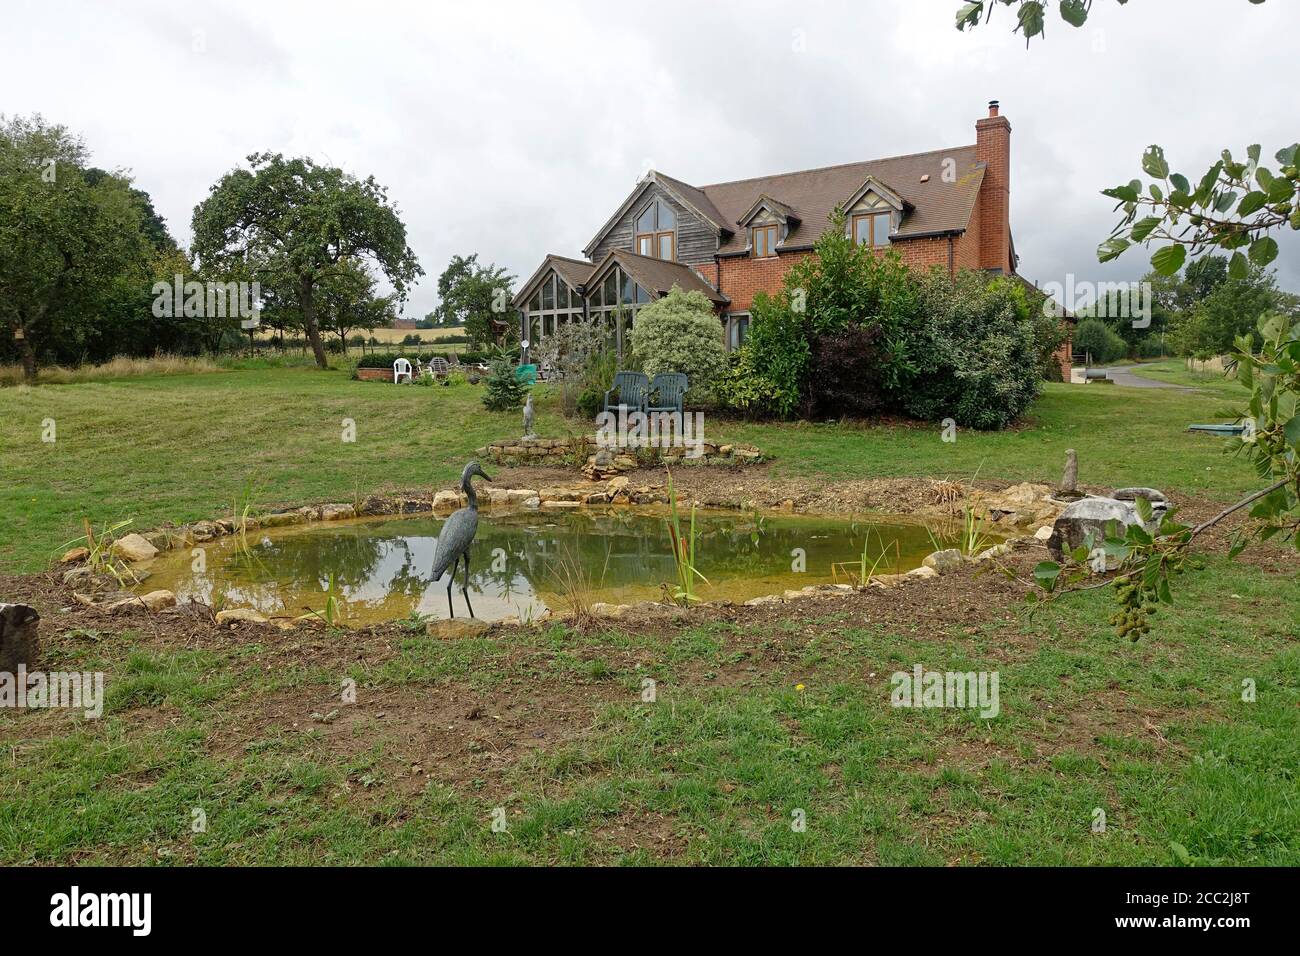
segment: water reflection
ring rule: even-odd
[[[348,624],[405,617],[412,612],[447,617],[446,580],[429,580],[442,519],[425,515],[274,529],[242,549],[234,537],[209,544],[204,572],[193,571],[188,552],[169,552],[155,560],[147,588],[167,587],[183,598],[255,608],[269,615],[295,615],[322,608],[331,573]],[[526,619],[564,605],[563,595],[577,572],[591,601],[623,602],[661,598],[661,586],[676,579],[663,516],[623,510],[585,511],[482,516],[471,555],[470,596],[480,617],[490,620],[514,614]],[[869,534],[868,566],[884,551],[878,572],[912,569],[935,546],[925,526],[901,520],[852,521],[792,516],[756,516],[727,512],[702,512],[699,517],[698,565],[711,584],[699,586],[700,598],[737,600],[833,580],[835,562],[857,564]],[[454,591],[459,614],[463,614],[459,578]],[[945,529],[939,541],[952,541],[952,529]],[[792,570],[799,562],[802,549],[803,573]]]

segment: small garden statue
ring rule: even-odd
[[[1078,471],[1077,455],[1075,449],[1067,449],[1066,454],[1066,466],[1057,493],[1057,497],[1065,499],[1076,499],[1083,496],[1077,491]]]
[[[534,422],[535,414],[532,394],[530,391],[523,411],[524,439],[530,439],[535,437],[534,430]]]

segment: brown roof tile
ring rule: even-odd
[[[967,228],[984,172],[984,165],[976,161],[975,145],[940,150],[704,186],[698,189],[720,216],[724,227],[735,234],[719,249],[722,254],[744,251],[749,239],[736,223],[763,194],[789,207],[801,221],[785,240],[785,247],[811,245],[824,230],[835,207],[848,199],[872,175],[913,207],[905,217],[897,234],[901,238]],[[944,181],[944,159],[951,157],[955,163],[955,182]],[[675,187],[693,188],[674,181]]]

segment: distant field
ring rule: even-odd
[[[380,341],[386,343],[400,343],[407,335],[418,335],[423,342],[431,342],[452,335],[463,335],[465,330],[458,328],[441,328],[437,329],[417,329],[413,330],[399,329],[377,329],[372,333],[366,333],[368,338],[372,335]]]

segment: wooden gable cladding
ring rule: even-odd
[[[591,260],[598,263],[609,251],[636,253],[636,221],[646,206],[655,201],[662,201],[671,209],[676,220],[676,261],[688,264],[711,263],[718,248],[717,232],[713,225],[705,221],[658,183],[652,181],[628,207],[591,250]]]

